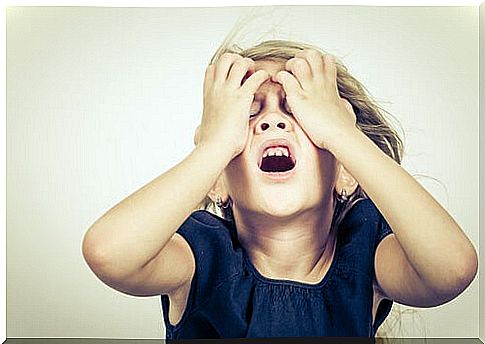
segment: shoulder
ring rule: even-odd
[[[205,210],[196,210],[191,213],[178,229],[177,232],[188,241],[222,241],[227,240],[231,241],[235,233],[235,229],[233,223]]]
[[[237,244],[237,236],[235,236],[235,229],[231,222],[205,210],[195,210],[188,216],[176,232],[187,244],[194,261],[195,267],[191,280],[185,285],[185,289],[180,291],[181,296],[173,295],[169,299],[168,295],[162,295],[161,301],[164,314],[165,324],[169,329],[173,329],[176,322],[179,328],[188,316],[202,307],[217,294],[218,286],[239,274],[242,260],[240,251]],[[167,320],[171,318],[172,324]],[[170,307],[171,300],[173,305]]]
[[[183,224],[191,223],[199,225],[205,227],[216,227],[218,228],[225,225],[228,221],[206,210],[194,210],[186,219]]]
[[[240,270],[241,261],[242,255],[240,251],[235,228],[232,222],[222,218],[205,210],[196,210],[187,218],[177,231],[187,242],[191,250],[194,257],[196,268],[196,275],[199,287],[203,289],[210,288],[209,286],[217,283]]]
[[[360,229],[369,235],[374,242],[374,249],[381,242],[383,238],[392,233],[392,229],[391,228],[373,201],[369,198],[363,198],[365,199],[358,200],[348,211],[341,223],[341,227],[346,228],[351,228],[356,231]]]
[[[380,214],[377,208],[370,198],[363,198],[356,201],[348,210],[341,222],[341,226],[346,227],[352,227],[361,225],[366,223],[370,223],[377,222]]]

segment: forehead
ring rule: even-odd
[[[255,61],[255,71],[261,70],[265,70],[266,71],[272,76],[276,74],[278,72],[285,69],[286,60],[275,61],[271,60],[261,60],[259,61]]]
[[[269,73],[271,77],[277,74],[280,70],[285,70],[286,60],[277,61],[267,60],[263,60],[259,61],[255,61],[254,67],[255,71],[261,70],[265,70]],[[262,83],[255,94],[255,98],[258,99],[260,95],[265,94],[269,92],[275,92],[284,96],[284,92],[282,86],[278,83],[274,81],[271,78]]]

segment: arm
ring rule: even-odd
[[[376,251],[375,266],[377,282],[384,295],[401,303],[416,306],[432,306],[441,304],[454,298],[468,286],[476,275],[478,263],[476,252],[472,244],[459,226],[447,212],[422,186],[397,163],[383,152],[366,136],[356,128],[349,128],[331,142],[339,142],[330,149],[334,155],[346,168],[359,183],[376,205],[395,233],[383,239]]]
[[[241,81],[250,68],[254,68],[254,61],[235,54],[224,54],[216,64],[207,67],[204,83],[204,110],[201,123],[197,130],[195,139],[196,147],[183,161],[126,198],[107,212],[90,227],[85,235],[82,246],[82,252],[88,264],[93,271],[103,282],[120,291],[139,296],[173,292],[182,287],[186,287],[193,275],[195,268],[194,257],[187,242],[175,232],[208,193],[228,163],[244,149],[249,127],[249,109],[256,90],[269,77],[265,71],[259,71],[253,74],[241,86]]]
[[[477,273],[478,261],[476,252],[472,244],[459,226],[440,204],[410,175],[398,164],[378,148],[371,140],[355,127],[356,117],[351,105],[339,96],[337,81],[337,68],[331,55],[322,55],[314,50],[306,50],[298,54],[286,64],[287,71],[280,71],[274,79],[282,84],[287,94],[287,100],[295,117],[318,148],[329,150],[345,167],[358,182],[376,205],[394,232],[382,240],[376,250],[375,265],[377,284],[383,295],[405,304],[420,306],[438,305],[454,298],[469,285]]]
[[[198,146],[182,162],[158,177],[122,201],[111,209],[91,226],[84,237],[83,246],[83,254],[90,267],[103,282],[123,292],[140,294],[148,291],[142,288],[142,284],[151,283],[150,292],[154,292],[172,289],[182,284],[191,276],[193,269],[193,261],[187,244],[181,236],[172,236],[195,207],[205,196],[231,157],[218,147]]]

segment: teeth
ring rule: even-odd
[[[285,147],[270,147],[266,149],[263,154],[263,158],[269,156],[283,156],[289,157],[290,155],[288,149]]]

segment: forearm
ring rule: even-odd
[[[439,203],[410,175],[397,163],[383,152],[368,138],[360,130],[355,129],[341,135],[335,142],[339,142],[338,147],[333,148],[332,152],[358,182],[376,205],[393,230],[409,261],[416,271],[427,285],[437,290],[446,289],[452,282],[446,278],[454,278],[458,280],[470,274],[476,262],[476,253],[470,241],[455,221]]]
[[[86,256],[91,256],[93,260],[116,271],[109,271],[115,275],[127,274],[138,269],[146,263],[160,251],[191,212],[204,198],[230,160],[228,154],[215,147],[205,147],[199,146],[194,149],[184,160],[126,198],[111,209],[93,224],[86,234],[83,244],[83,251]]]

